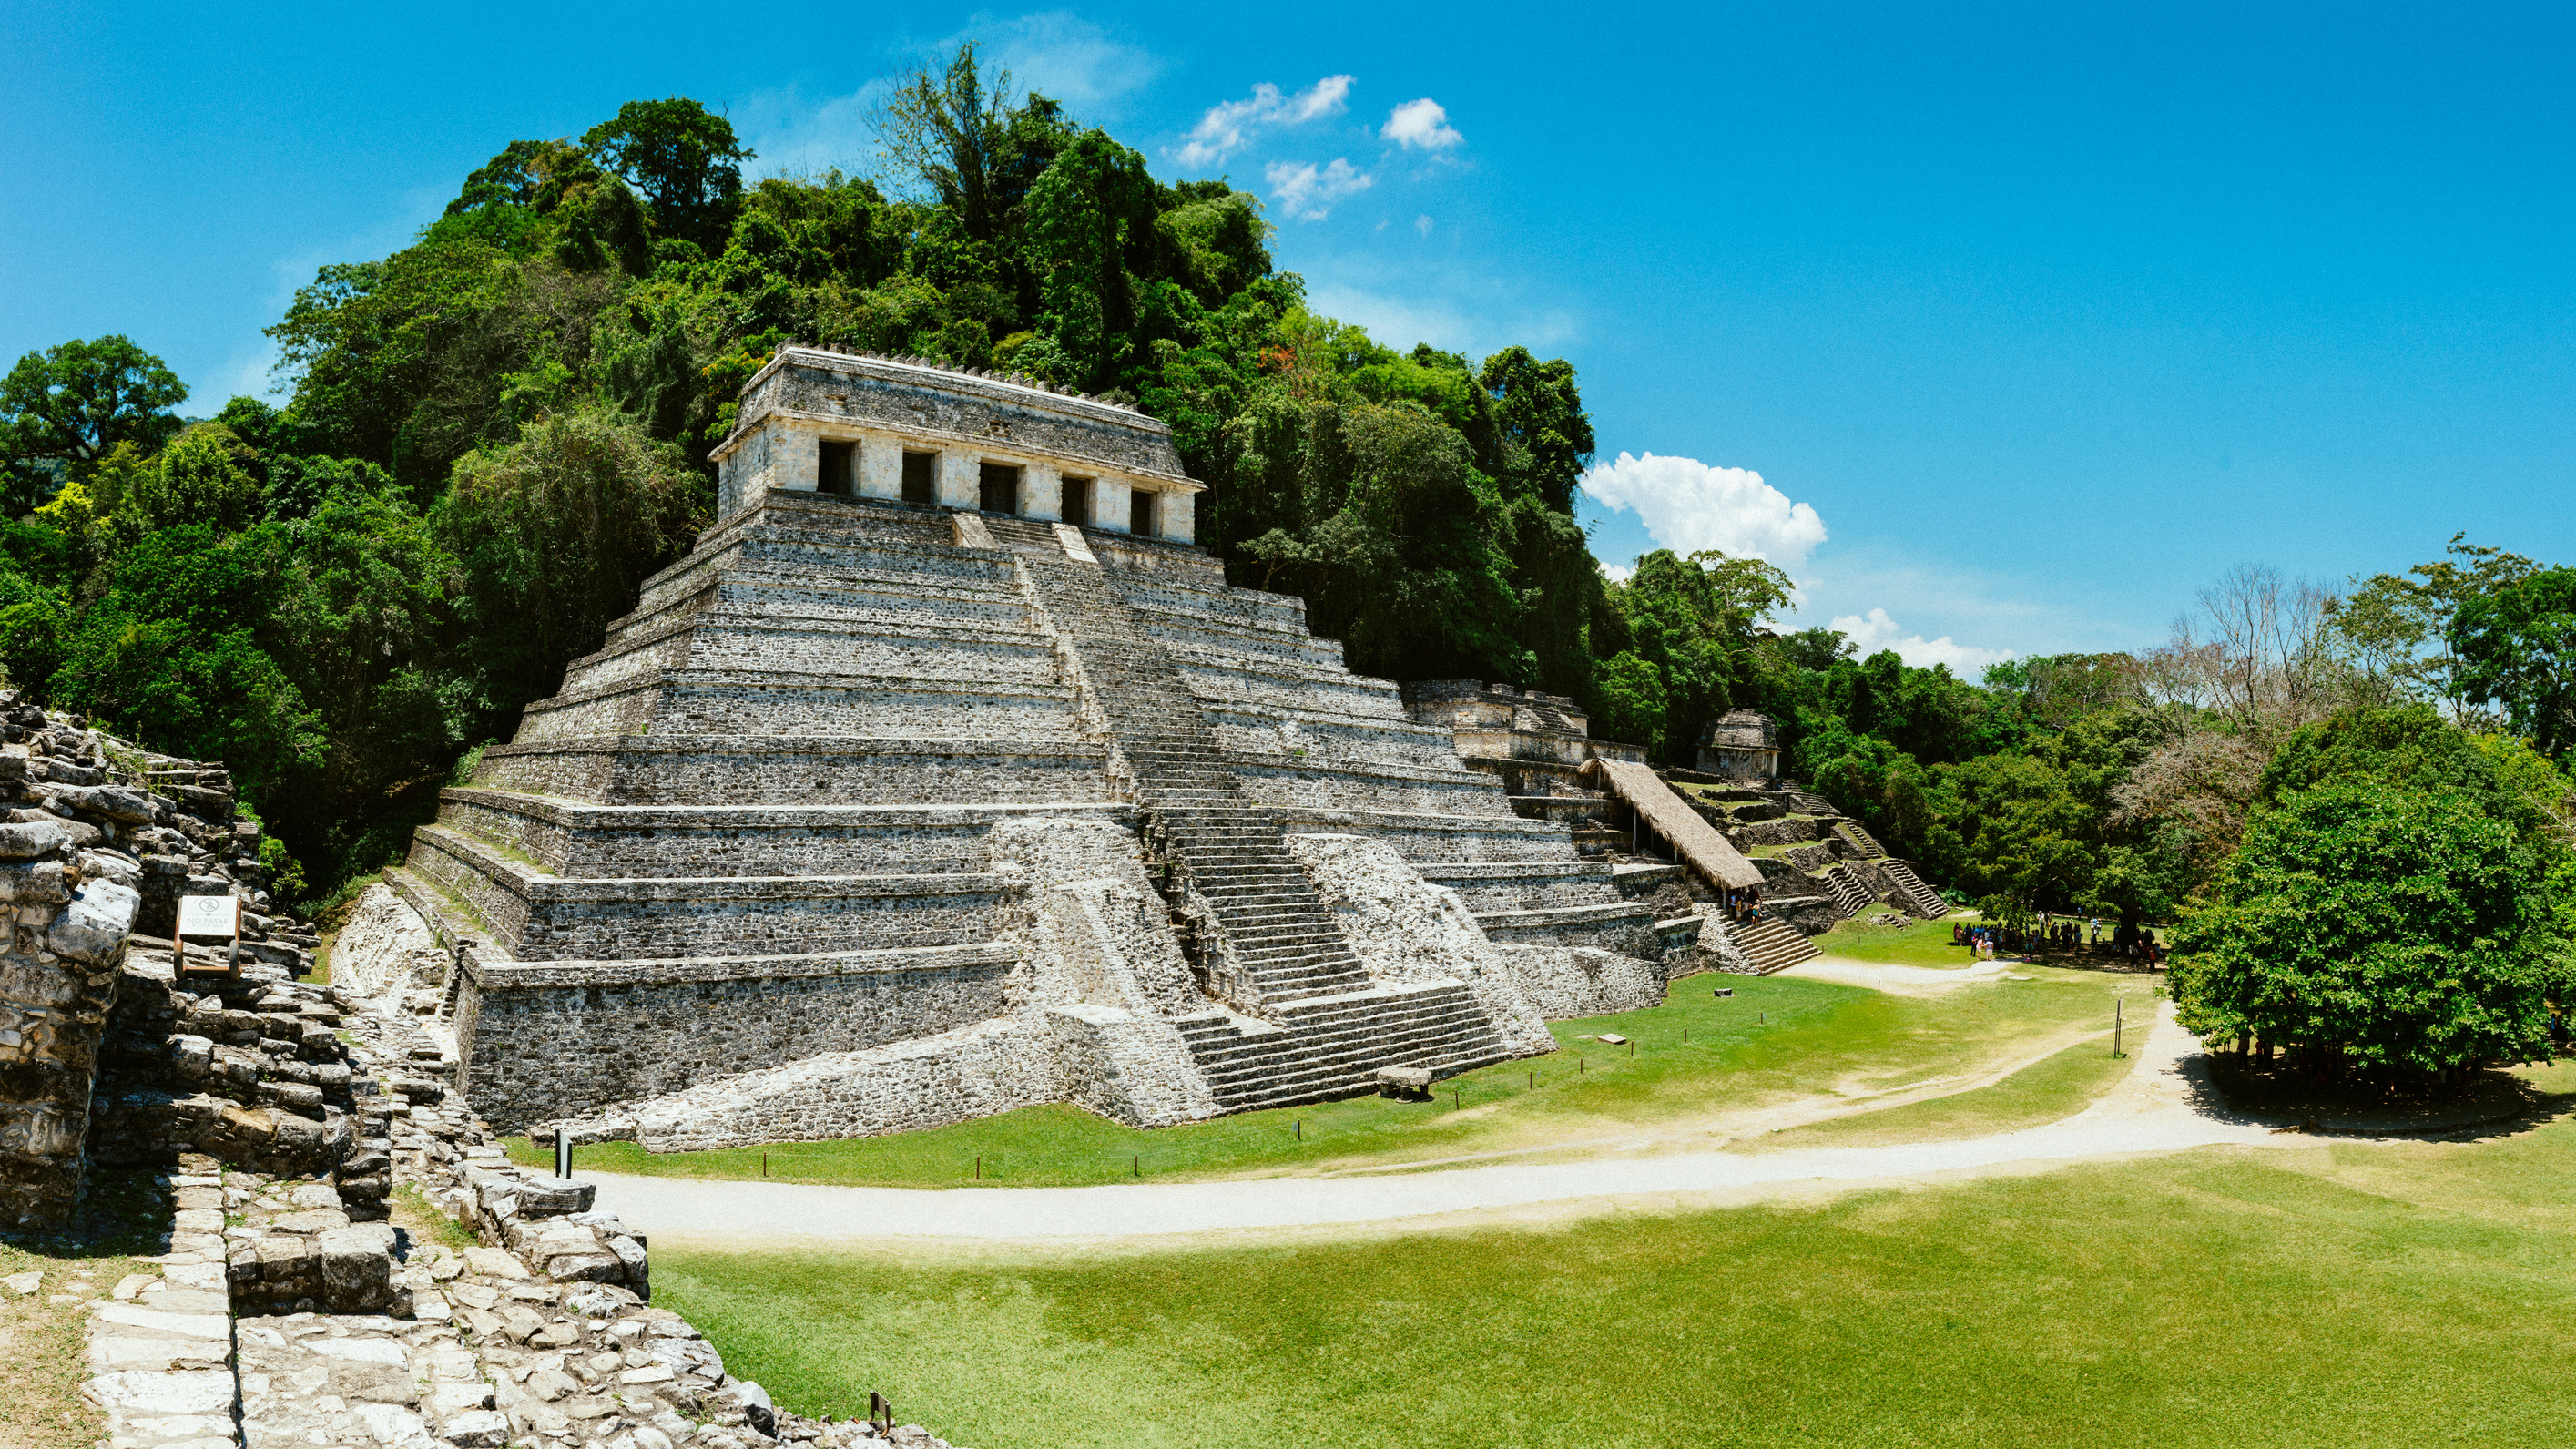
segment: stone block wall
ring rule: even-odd
[[[488,967],[462,984],[458,1037],[466,1062],[466,1085],[480,1111],[505,1130],[584,1112],[601,1104],[662,1095],[699,1080],[768,1068],[798,1059],[930,1036],[1003,1015],[1014,953],[989,945],[938,950],[746,961],[713,960],[620,969],[602,964],[553,971],[532,966]]]

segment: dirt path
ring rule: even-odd
[[[1933,968],[1863,961],[1826,955],[1784,969],[1774,974],[1884,991],[1890,995],[1936,996],[1973,983],[1991,982],[2023,967],[2020,961],[1989,961],[1968,963],[1956,968]]]
[[[2216,1145],[2311,1147],[2314,1142],[2227,1114],[2200,1069],[2199,1045],[2172,1022],[2168,1006],[2139,1047],[2139,1063],[2127,1079],[2082,1113],[2041,1127],[1975,1139],[1886,1146],[1757,1152],[1709,1151],[1565,1163],[1494,1165],[1393,1176],[1378,1175],[1070,1188],[911,1190],[584,1174],[599,1183],[598,1205],[651,1232],[743,1245],[760,1240],[921,1238],[994,1241],[1123,1238],[1384,1222],[1633,1197],[1734,1201],[1843,1186],[1921,1181],[1996,1170]]]

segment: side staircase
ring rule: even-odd
[[[1835,900],[1842,915],[1847,919],[1856,916],[1874,904],[1874,897],[1854,879],[1850,870],[1840,864],[1821,874],[1821,880]]]
[[[1846,818],[1834,822],[1833,829],[1856,849],[1862,858],[1873,860],[1885,858],[1888,853],[1859,822]]]
[[[1215,1011],[1177,1022],[1221,1104],[1230,1111],[1288,1105],[1366,1090],[1381,1066],[1419,1066],[1444,1075],[1504,1059],[1510,1054],[1466,987],[1457,981],[1381,987],[1369,976],[1284,842],[1282,815],[1245,792],[1166,649],[1146,631],[1100,567],[1068,557],[1054,529],[1044,523],[987,515],[980,520],[995,543],[1016,553],[1024,577],[1079,663],[1111,739],[1130,767],[1149,836],[1208,903],[1219,942],[1195,941],[1201,953],[1221,948],[1248,978],[1256,1017]]]
[[[1949,905],[1923,881],[1907,862],[1890,857],[1876,861],[1877,868],[1898,887],[1916,913],[1927,919],[1939,919],[1949,914]]]
[[[1927,919],[1940,919],[1948,913],[1948,904],[1922,880],[1907,862],[1891,856],[1857,821],[1843,819],[1835,822],[1834,829],[1896,886],[1912,912]],[[1843,895],[1843,888],[1837,884],[1834,891],[1839,898]],[[1868,903],[1865,899],[1858,908],[1865,908]],[[1852,914],[1857,908],[1851,908],[1845,914]]]
[[[1757,974],[1767,975],[1822,955],[1805,935],[1777,918],[1765,917],[1749,924],[1738,924],[1721,916],[1711,916],[1706,919],[1722,928],[1743,953]]]

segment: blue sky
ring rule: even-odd
[[[203,411],[265,383],[264,327],[318,264],[383,255],[438,211],[468,171],[514,137],[577,134],[630,98],[683,93],[727,110],[770,169],[867,166],[867,87],[966,35],[1176,176],[1224,173],[1269,202],[1280,264],[1305,275],[1314,304],[1391,342],[1483,353],[1515,341],[1576,363],[1601,442],[1594,548],[1616,566],[1656,543],[1763,553],[1802,582],[1802,617],[1971,669],[2000,653],[2145,646],[2226,564],[2249,559],[2326,581],[2433,558],[2454,531],[2553,561],[2576,561],[2575,97],[2571,11],[2537,6],[2031,6],[1631,7],[1138,6],[1033,10],[888,5],[807,9],[402,7],[355,19],[333,7],[99,7],[0,0],[0,121],[17,144],[0,226],[0,361],[69,338],[123,331],[172,361]]]

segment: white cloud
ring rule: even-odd
[[[870,117],[884,96],[888,83],[877,79],[848,94],[812,100],[794,86],[759,94],[742,104],[740,129],[757,158],[745,168],[748,178],[784,177],[807,178],[835,169],[850,175],[867,175],[875,168],[875,139]]]
[[[1417,216],[1415,227],[1418,234],[1428,237],[1434,229],[1433,219],[1427,215]]]
[[[1633,566],[1603,563],[1600,566],[1605,576],[1612,582],[1624,583],[1633,577],[1634,570]]]
[[[1262,130],[1293,126],[1343,111],[1354,76],[1330,75],[1304,90],[1287,96],[1267,81],[1256,85],[1248,99],[1221,103],[1207,110],[1173,156],[1183,165],[1194,168],[1214,165],[1247,145]]]
[[[1629,455],[1623,451],[1613,463],[1596,463],[1581,480],[1584,490],[1608,509],[1635,512],[1655,543],[1684,555],[1713,548],[1733,557],[1755,557],[1794,571],[1828,534],[1812,505],[1792,501],[1749,469],[1712,467],[1690,458]]]
[[[1404,148],[1437,152],[1463,144],[1463,135],[1448,124],[1445,108],[1426,96],[1394,107],[1380,133],[1381,138],[1394,141]]]
[[[1094,117],[1115,108],[1115,102],[1153,82],[1165,68],[1165,61],[1145,49],[1111,39],[1107,31],[1070,13],[1057,11],[1033,14],[996,26],[979,22],[972,34],[982,37],[990,62],[1011,71],[1016,89],[1041,93]],[[936,51],[943,58],[952,54],[962,34],[942,41]]]
[[[1920,635],[1900,635],[1900,627],[1883,607],[1873,607],[1865,614],[1833,617],[1827,626],[1846,635],[1857,648],[1858,658],[1893,648],[1908,665],[1921,668],[1943,663],[1963,678],[1975,679],[1985,668],[2013,657],[2015,652],[1958,644],[1948,634],[1927,641]]]
[[[1093,119],[1116,114],[1119,101],[1157,79],[1167,63],[1147,50],[1112,39],[1106,30],[1065,12],[1043,12],[1000,23],[979,23],[976,28],[934,41],[891,47],[905,71],[918,64],[941,70],[964,39],[975,39],[987,78],[1008,70],[1015,96],[1036,90]],[[843,95],[812,97],[793,85],[750,95],[731,108],[737,129],[758,157],[746,170],[749,177],[812,176],[833,168],[852,175],[872,174],[876,164],[876,142],[871,117],[892,81],[881,77]]]
[[[1370,188],[1375,178],[1352,167],[1346,159],[1338,158],[1320,168],[1313,163],[1273,162],[1265,170],[1265,176],[1285,211],[1304,220],[1322,220],[1328,215],[1331,205],[1342,197]]]

